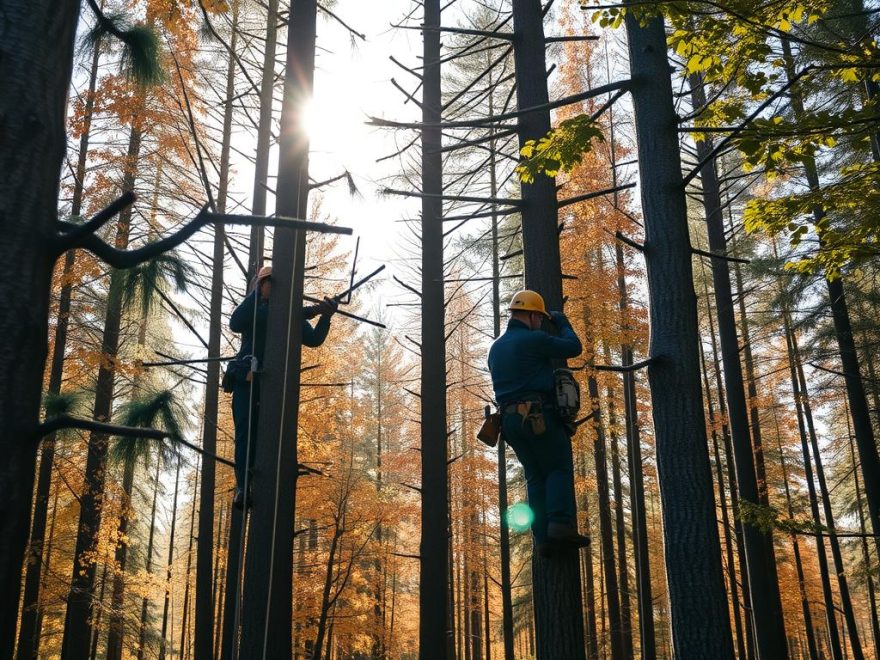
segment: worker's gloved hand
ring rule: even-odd
[[[338,307],[338,301],[327,297],[324,297],[323,301],[317,305],[322,316],[331,316],[337,311]]]
[[[552,320],[557,326],[568,325],[569,321],[563,312],[559,311],[550,311],[549,313]]]

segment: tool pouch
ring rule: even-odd
[[[250,382],[252,377],[251,367],[253,362],[249,356],[244,358],[234,359],[229,362],[224,372],[221,385],[224,392],[231,393],[239,382]]]
[[[501,428],[501,415],[498,413],[490,413],[490,406],[485,406],[485,417],[482,425],[477,434],[477,438],[489,447],[495,447],[499,439]]]
[[[517,405],[517,413],[523,418],[523,425],[528,424],[534,436],[539,436],[544,434],[546,430],[546,422],[541,404],[537,402],[522,402]]]

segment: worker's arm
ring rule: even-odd
[[[302,336],[302,344],[309,347],[319,347],[325,340],[329,332],[331,315],[322,314],[314,327],[307,321],[303,319]]]
[[[241,333],[248,329],[253,322],[254,310],[256,302],[257,291],[255,290],[246,297],[242,303],[238,305],[231,315],[229,325],[230,329],[236,333]]]
[[[540,353],[543,357],[563,359],[574,358],[582,353],[582,345],[567,318],[560,312],[551,312],[553,320],[559,330],[559,336],[554,336],[541,331],[533,333]]]
[[[320,346],[326,338],[329,331],[331,317],[338,308],[338,301],[326,297],[315,308],[320,314],[319,320],[313,328],[307,320],[303,320],[302,338],[302,342],[305,346],[314,347]]]

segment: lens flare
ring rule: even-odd
[[[534,511],[525,503],[521,502],[512,505],[507,509],[506,516],[508,527],[513,531],[519,533],[527,531],[531,526],[534,520]]]

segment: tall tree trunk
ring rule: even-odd
[[[852,604],[839,541],[836,532],[835,523],[832,509],[814,422],[808,389],[795,332],[789,334],[798,375],[801,402],[815,465],[815,472],[819,486],[819,495],[822,503],[826,526],[829,530],[828,538],[837,579],[841,604],[853,652],[856,657],[862,657],[861,643]]]
[[[855,451],[850,428],[848,423],[848,441],[854,481],[856,500],[856,506],[858,513],[861,537],[861,548],[866,571],[866,581],[869,598],[870,608],[869,614],[870,618],[875,652],[875,657],[880,658],[880,624],[878,624],[876,595],[874,584],[874,578],[870,570],[871,562],[866,533],[865,517],[862,507],[861,489],[859,483]]]
[[[319,609],[319,619],[317,625],[315,642],[312,647],[311,660],[321,660],[329,613],[331,607],[330,594],[333,583],[334,566],[336,559],[336,552],[342,532],[337,521],[328,552],[324,581]]]
[[[788,313],[784,309],[783,318],[792,388],[795,402],[804,463],[805,474],[808,490],[811,513],[815,522],[819,524],[820,516],[813,478],[807,432],[804,421],[804,401],[797,373],[797,361],[795,357],[795,345],[793,341],[793,333]],[[835,615],[835,609],[823,534],[817,533],[815,537],[824,601],[827,628],[832,657],[837,660],[843,657]]]
[[[843,283],[840,277],[832,278],[825,276],[836,339],[840,356],[855,439],[859,454],[869,512],[877,548],[880,554],[880,461],[861,375]],[[815,159],[804,158],[804,171],[810,191],[819,191],[821,186]],[[793,87],[789,95],[795,119],[800,120],[804,114],[803,100],[797,87]],[[781,39],[788,80],[793,78],[794,64],[789,40]],[[821,209],[817,208],[812,212],[817,223],[825,215]]]
[[[650,563],[645,505],[643,465],[641,451],[641,439],[638,418],[635,376],[630,370],[623,374],[624,400],[624,410],[627,440],[627,462],[630,478],[630,501],[632,520],[632,539],[634,552],[638,601],[641,657],[645,660],[656,656],[652,589],[650,577]],[[616,261],[618,276],[619,307],[625,330],[629,311],[629,299],[625,274],[623,249],[619,242],[615,246]],[[633,362],[633,351],[628,342],[621,346],[621,361],[623,366],[631,366]],[[613,182],[616,187],[616,167]]]
[[[172,584],[172,569],[174,557],[174,546],[177,517],[177,508],[180,480],[180,475],[181,459],[178,457],[175,475],[175,487],[172,505],[172,518],[169,536],[169,545],[165,584],[163,610],[161,633],[160,637],[159,660],[165,660],[167,643],[169,614]]]
[[[109,436],[98,432],[91,432],[89,439],[83,490],[80,499],[80,514],[61,654],[62,660],[79,660],[87,655],[90,638],[95,575],[94,555],[101,523]],[[123,295],[120,271],[111,269],[101,349],[102,357],[97,379],[93,416],[96,420],[108,422],[111,418],[115,393],[115,368],[119,345]],[[142,138],[139,118],[133,120],[125,163],[122,187],[124,191],[134,191]],[[115,243],[115,248],[124,249],[128,246],[132,213],[131,206],[119,213]]]
[[[124,629],[124,581],[126,568],[128,547],[128,526],[132,511],[132,495],[136,464],[136,460],[126,460],[123,467],[122,491],[123,495],[122,507],[117,528],[117,537],[112,578],[112,590],[110,615],[106,656],[108,660],[119,660],[122,656],[122,652]]]
[[[508,505],[507,486],[506,444],[503,437],[499,437],[497,448],[498,498],[500,545],[500,561],[501,577],[500,586],[502,598],[502,628],[504,655],[506,660],[514,657],[513,638],[513,623],[510,566],[510,539],[506,511]],[[497,205],[493,204],[491,208],[492,274],[493,337],[498,338],[501,333],[500,264]],[[490,142],[489,168],[490,184],[490,197],[495,198],[497,194],[497,177],[496,142],[493,138]],[[489,93],[489,115],[494,114],[494,94]],[[490,133],[494,133],[494,129],[490,127]]]
[[[595,376],[591,373],[588,377],[588,391],[591,407],[591,422],[595,434],[593,448],[595,465],[600,529],[601,555],[606,594],[611,642],[611,660],[623,660],[625,647],[615,559],[607,462],[607,447],[605,430],[599,397],[598,385]],[[592,362],[593,348],[587,343],[588,359]],[[585,319],[586,333],[590,335],[589,319]]]
[[[803,617],[810,660],[818,660],[818,653],[815,639],[815,635],[806,587],[803,566],[801,558],[799,541],[796,534],[792,532],[791,537]],[[774,418],[776,425],[777,441],[786,498],[788,516],[793,519],[794,513],[789,485],[784,453],[781,440],[781,436],[777,416],[774,408]]]
[[[423,79],[422,120],[426,125],[421,136],[422,194],[422,262],[421,385],[420,389],[422,505],[419,574],[419,646],[423,657],[447,658],[451,640],[446,636],[450,621],[447,616],[449,555],[447,436],[446,405],[446,361],[444,311],[443,204],[440,198],[443,188],[441,119],[440,31],[429,29],[423,33]],[[440,27],[440,0],[425,0],[423,23],[430,28]]]
[[[216,473],[216,463],[212,460],[203,460],[202,466],[196,565],[195,630],[195,656],[197,660],[211,658],[213,653],[214,595],[212,576],[213,563]],[[221,149],[217,204],[217,213],[225,213],[228,185],[232,118],[234,105],[232,101],[235,94],[235,53],[237,46],[239,1],[233,0],[230,51],[227,64],[226,91]],[[222,224],[214,224],[214,232],[209,322],[208,355],[219,356],[222,328],[225,229]],[[220,373],[220,362],[214,361],[207,363],[204,409],[202,423],[202,449],[210,455],[216,453]]]
[[[716,422],[715,411],[702,341],[699,345],[708,418],[711,434],[713,452],[718,483],[719,505],[721,512],[721,521],[724,532],[725,550],[728,578],[728,587],[730,591],[733,610],[735,641],[737,649],[737,657],[744,660],[746,656],[740,609],[739,590],[736,567],[734,560],[733,547],[734,543],[732,538],[723,468],[721,460]],[[715,348],[714,331],[711,319],[711,312],[707,289],[705,295],[707,311],[707,317],[710,322],[710,332],[712,336],[713,352]],[[719,399],[724,395],[719,390]]]
[[[724,257],[712,258],[712,275],[728,407],[728,422],[731,432],[740,499],[744,504],[766,504],[766,493],[761,497],[755,466],[755,454],[761,454],[760,426],[756,423],[752,428],[753,438],[749,437],[748,405],[746,401],[728,262]],[[745,522],[743,528],[747,565],[745,571],[752,595],[752,618],[759,658],[786,657],[787,644],[772,534],[761,530],[756,525]],[[706,138],[696,143],[698,159],[706,162],[700,172],[703,192],[702,196],[710,250],[719,255],[727,255],[720,191],[714,158],[710,158],[713,148],[712,139]],[[697,73],[689,76],[693,108],[705,107],[706,99],[702,79]]]
[[[5,88],[0,103],[4,144],[0,157],[0,223],[5,238],[0,246],[0,263],[4,264],[4,276],[0,278],[0,299],[7,301],[0,319],[0,335],[4,339],[0,353],[0,416],[5,422],[0,433],[0,449],[4,458],[0,470],[0,491],[5,505],[0,516],[0,604],[0,658],[13,656],[22,580],[22,563],[28,539],[38,443],[33,434],[38,423],[48,339],[49,295],[55,256],[52,252],[61,167],[66,149],[65,126],[67,97],[71,77],[74,43],[80,3],[72,0],[57,2],[25,0],[4,1],[4,53],[0,60],[0,76]]]
[[[624,517],[623,492],[620,465],[620,459],[614,391],[613,387],[607,387],[606,396],[608,415],[608,433],[611,443],[611,461],[615,506],[615,527],[617,547],[617,564],[620,599],[621,634],[623,643],[622,652],[624,657],[629,659],[633,658],[633,646],[631,612],[629,593],[629,576],[626,546],[626,530]],[[611,353],[607,343],[603,342],[606,364],[611,364]]]
[[[155,528],[158,494],[160,488],[161,460],[157,455],[157,459],[151,514],[151,521],[146,552],[145,571],[149,576],[152,572],[152,567],[154,550]],[[143,660],[145,656],[147,642],[146,637],[149,609],[149,597],[142,597],[137,651],[137,660]]]
[[[196,507],[197,499],[196,495],[199,491],[199,470],[197,465],[196,472],[196,482],[193,492],[193,500],[190,513],[191,517],[187,547],[187,560],[184,580],[185,584],[184,591],[184,598],[182,608],[181,633],[179,649],[184,658],[188,657],[189,652],[188,633],[189,628],[188,624],[189,620],[191,583],[191,575],[194,535],[196,516]]]
[[[694,289],[684,187],[682,181],[677,129],[662,17],[651,18],[644,26],[628,12],[626,18],[645,225],[645,247],[650,305],[651,339],[648,377],[652,394],[658,477],[662,496],[667,573],[674,654],[681,657],[733,658],[733,649],[722,567],[700,386],[696,299]]]
[[[532,563],[537,655],[539,660],[564,657],[574,660],[582,659],[585,654],[578,550],[566,549],[549,559],[533,553]],[[561,310],[563,306],[560,251],[556,226],[558,213],[555,180],[541,175],[532,184],[521,184],[522,210],[522,233],[526,287],[540,292],[549,309]],[[548,104],[543,14],[540,0],[517,0],[512,6],[514,36],[513,41],[518,109]],[[549,110],[519,116],[517,129],[520,148],[528,140],[539,139],[548,133],[551,127]]]
[[[96,660],[97,656],[97,649],[101,632],[101,622],[103,611],[103,606],[104,594],[107,583],[108,564],[105,562],[100,579],[100,588],[97,599],[98,606],[94,624],[92,627],[90,651],[89,656],[90,660]]]
[[[591,544],[581,553],[582,571],[584,576],[582,601],[584,605],[586,648],[586,656],[588,660],[598,660],[599,656],[595,604],[595,595],[594,573]],[[579,508],[582,512],[584,522],[583,529],[585,535],[591,536],[591,523],[589,507],[589,497],[587,492],[583,492],[578,499]],[[582,452],[577,458],[577,467],[580,479],[585,482],[588,478],[587,471],[586,457]]]
[[[272,362],[261,365],[260,417],[258,425],[253,494],[255,505],[250,515],[246,575],[242,611],[241,658],[246,659],[268,657],[288,658],[292,655],[293,538],[297,477],[297,427],[300,386],[303,277],[306,245],[305,232],[278,227],[274,234],[273,257],[273,286],[270,300],[266,334],[265,355],[272,356]],[[302,125],[301,114],[303,106],[312,95],[314,71],[317,8],[315,0],[293,0],[290,6],[286,68],[281,123],[278,176],[286,184],[278,188],[276,212],[279,216],[304,218],[308,216],[309,164],[308,140]]]
[[[55,433],[43,439],[31,530],[26,569],[23,603],[16,660],[26,660],[38,657],[40,641],[40,578],[42,566],[42,549],[45,539],[47,508],[55,449]],[[48,388],[48,395],[60,394],[61,388],[72,294],[71,277],[76,258],[76,250],[70,250],[65,254]],[[94,96],[98,74],[100,57],[100,40],[93,46],[88,88],[86,92],[83,113],[83,122],[71,204],[71,217],[75,218],[81,215],[91,126],[94,108]]]
[[[260,88],[260,104],[255,161],[255,169],[252,199],[252,213],[257,216],[266,214],[266,200],[268,188],[268,176],[270,149],[272,140],[273,112],[275,85],[275,70],[279,0],[267,0],[266,30]],[[262,264],[265,227],[254,225],[251,230],[247,278],[249,282]]]

